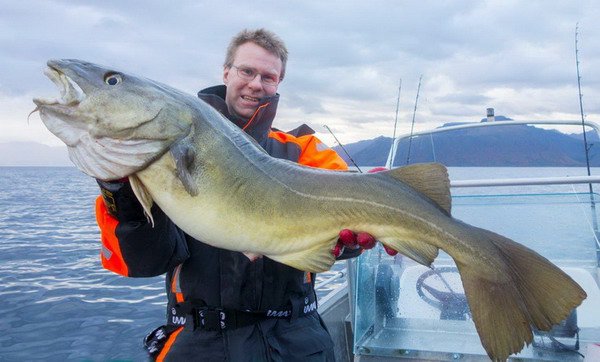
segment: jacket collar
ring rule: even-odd
[[[226,88],[224,84],[203,89],[198,93],[198,97],[209,104],[217,110],[261,144],[263,147],[271,130],[272,124],[275,117],[279,98],[279,94],[274,95],[261,98],[257,109],[254,115],[249,119],[243,119],[229,113],[225,102]]]

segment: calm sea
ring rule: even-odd
[[[104,270],[99,263],[99,235],[94,217],[94,201],[98,193],[97,184],[74,168],[24,167],[20,168],[0,167],[0,332],[0,361],[43,360],[47,361],[82,360],[100,361],[113,360],[145,360],[145,353],[141,347],[142,338],[151,330],[164,323],[164,277],[138,279],[123,278]],[[490,177],[518,177],[527,172],[533,176],[570,176],[586,174],[584,169],[566,168],[454,168],[449,171],[453,179],[464,179]]]
[[[99,261],[99,235],[94,216],[94,201],[99,192],[95,181],[73,168],[25,168],[0,168],[0,331],[0,360],[13,361],[42,360],[48,361],[81,360],[105,361],[110,360],[146,360],[140,344],[145,333],[162,324],[164,319],[164,277],[138,279],[122,278],[103,269]]]

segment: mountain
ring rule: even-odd
[[[0,143],[0,166],[73,166],[68,157],[66,146],[49,146],[33,142],[8,142],[4,143]]]
[[[410,163],[438,161],[448,166],[490,166],[494,167],[535,166],[585,166],[585,157],[582,134],[565,134],[558,131],[523,125],[513,125],[501,127],[467,129],[414,137],[411,143],[409,156],[409,141],[403,140],[399,145],[395,159],[394,165],[404,165],[409,158]],[[379,137],[343,146],[359,166],[373,166],[385,164],[391,144],[391,137]],[[600,166],[600,145],[593,147],[600,142],[598,134],[594,131],[586,133],[591,166]],[[352,164],[339,145],[333,148],[350,164]],[[453,123],[442,126],[457,125]]]

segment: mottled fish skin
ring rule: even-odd
[[[110,180],[128,176],[135,192],[150,217],[150,207],[155,201],[175,224],[191,236],[217,247],[244,252],[249,255],[262,255],[301,270],[319,272],[329,269],[335,260],[331,252],[341,229],[369,232],[389,247],[425,265],[430,265],[442,248],[457,264],[475,324],[484,348],[492,360],[501,361],[533,341],[532,327],[546,331],[565,317],[587,297],[583,289],[562,271],[537,253],[503,236],[464,223],[452,218],[448,176],[445,167],[439,164],[414,165],[375,174],[356,174],[321,170],[270,157],[246,134],[201,100],[156,82],[78,60],[53,60],[48,62],[48,76],[63,90],[60,100],[34,100],[46,127],[68,145],[71,159],[84,172],[99,179]]]

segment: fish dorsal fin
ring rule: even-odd
[[[136,197],[142,206],[145,215],[149,222],[154,226],[154,222],[151,210],[153,203],[153,199],[148,191],[139,178],[136,174],[129,175],[129,181],[133,191]]]
[[[442,208],[450,215],[451,211],[451,204],[450,183],[446,167],[439,163],[424,163],[422,164],[415,164],[401,167],[385,172],[386,174],[407,184],[414,189],[428,197]]]

